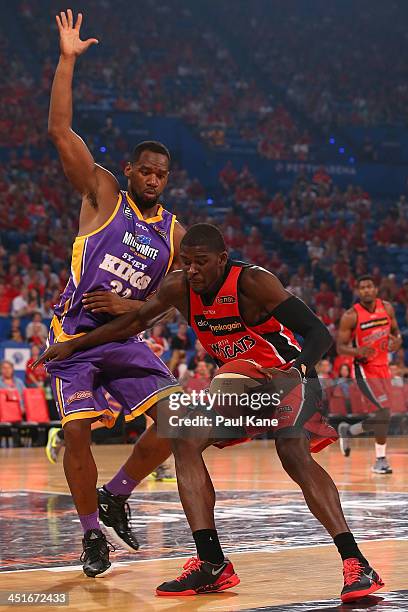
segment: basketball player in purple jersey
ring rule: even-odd
[[[138,144],[124,172],[128,180],[128,192],[121,192],[116,177],[96,163],[84,142],[72,129],[72,78],[77,57],[98,41],[94,39],[80,40],[81,13],[74,26],[72,10],[56,17],[60,38],[60,57],[52,87],[48,125],[49,135],[58,150],[65,174],[73,186],[82,196],[78,235],[73,243],[71,276],[56,308],[49,335],[50,345],[78,337],[107,322],[115,316],[139,308],[142,302],[155,292],[178,255],[180,241],[185,232],[173,216],[160,205],[159,199],[167,183],[171,156],[163,144],[151,141]],[[108,421],[113,416],[104,393],[105,388],[124,408],[126,420],[130,420],[149,410],[154,413],[156,403],[180,389],[178,382],[163,363],[141,339],[134,337],[124,342],[115,342],[79,353],[64,362],[48,365],[53,391],[63,425],[65,443],[64,470],[84,532],[82,561],[85,574],[91,577],[102,576],[110,570],[108,542],[100,529],[98,514],[108,528],[131,552],[138,549],[137,539],[130,529],[129,512],[126,500],[137,483],[170,455],[169,441],[157,438],[155,429],[150,427],[135,445],[131,456],[113,479],[96,492],[97,470],[90,448],[92,422],[98,419]],[[91,307],[83,302],[92,294]]]

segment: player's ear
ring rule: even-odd
[[[126,177],[129,177],[132,172],[132,165],[130,161],[128,161],[124,169],[124,173]]]
[[[220,253],[219,257],[219,261],[221,265],[227,264],[226,263],[228,258],[228,254],[227,251],[223,251],[225,252]]]

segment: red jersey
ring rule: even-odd
[[[292,332],[270,315],[255,326],[248,326],[241,317],[239,302],[239,281],[240,273],[250,265],[237,262],[228,262],[226,270],[226,275],[222,285],[211,304],[204,304],[201,297],[189,287],[189,322],[204,348],[216,361],[220,365],[238,358],[251,359],[264,367],[278,367],[284,369],[290,367],[291,363],[297,358],[301,349]]]
[[[368,346],[376,350],[373,356],[367,358],[366,363],[372,366],[388,366],[388,352],[389,338],[391,331],[391,319],[384,306],[383,301],[377,298],[375,304],[375,308],[373,312],[368,311],[365,307],[358,303],[353,306],[357,314],[357,324],[353,334],[353,340],[356,347]]]

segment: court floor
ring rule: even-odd
[[[389,458],[395,473],[388,476],[374,475],[370,470],[373,460],[373,443],[368,440],[354,441],[351,457],[344,459],[335,445],[315,457],[330,473],[339,487],[346,516],[365,554],[384,579],[386,587],[357,606],[340,604],[339,595],[342,585],[341,562],[329,536],[309,512],[297,487],[284,473],[277,458],[273,442],[257,441],[223,450],[211,449],[205,455],[217,492],[217,524],[222,544],[241,579],[241,585],[224,593],[184,598],[157,598],[153,590],[158,584],[179,574],[181,566],[194,551],[192,540],[179,500],[176,485],[144,481],[136,490],[130,500],[134,525],[142,545],[138,553],[130,554],[118,547],[112,555],[114,570],[103,579],[89,579],[83,575],[79,561],[81,550],[81,531],[66,484],[61,463],[53,466],[47,462],[43,449],[0,449],[0,591],[59,593],[69,594],[69,610],[140,610],[144,611],[163,610],[237,611],[242,610],[304,611],[321,610],[375,610],[389,612],[408,609],[408,451],[406,440],[393,438],[389,445]],[[99,470],[99,483],[105,483],[122,464],[131,450],[129,446],[93,446]],[[12,604],[0,606],[0,610],[13,609]]]

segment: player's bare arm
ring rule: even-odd
[[[329,349],[332,343],[331,335],[326,327],[304,302],[287,291],[275,275],[261,268],[249,268],[243,271],[240,286],[240,299],[242,293],[242,315],[248,324],[254,325],[268,314],[273,316],[282,324],[303,337],[304,342],[302,350],[293,365],[304,374],[315,366],[315,365]]]
[[[179,270],[182,268],[180,258],[180,244],[182,239],[186,232],[186,231],[182,224],[176,220],[174,227],[174,234],[173,238],[174,244],[174,252],[173,261],[169,271]]]
[[[402,337],[399,328],[394,309],[391,303],[383,301],[384,307],[391,320],[391,332],[389,340],[389,350],[392,352],[397,351],[402,345]]]
[[[78,57],[87,51],[90,46],[99,42],[94,38],[81,41],[80,30],[82,22],[82,16],[80,12],[74,25],[73,12],[69,9],[56,17],[60,40],[60,56],[52,87],[48,123],[48,132],[58,151],[65,174],[73,186],[82,196],[82,205],[80,219],[79,234],[86,234],[98,228],[109,218],[115,207],[119,190],[119,184],[114,176],[96,163],[84,141],[72,129],[73,106],[72,101],[72,82],[75,65]]]
[[[80,351],[109,342],[125,340],[153,326],[161,317],[175,307],[183,316],[187,317],[187,298],[185,277],[183,271],[176,271],[171,273],[165,278],[156,294],[149,300],[143,303],[137,312],[130,312],[114,319],[110,322],[70,341],[55,344],[46,350],[33,366],[34,367],[41,363],[66,359],[74,353]]]
[[[374,349],[368,346],[354,347],[351,344],[352,336],[357,324],[357,314],[354,308],[350,308],[341,317],[338,331],[336,348],[338,354],[348,355],[357,358],[366,358],[374,353]]]

